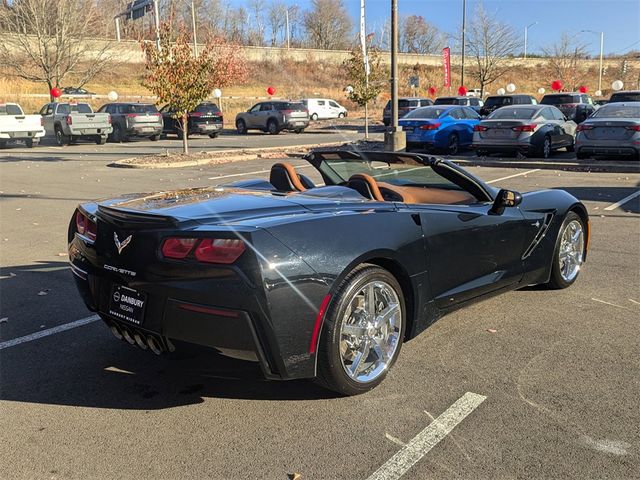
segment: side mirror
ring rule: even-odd
[[[507,207],[515,207],[519,205],[522,201],[522,197],[520,193],[513,191],[501,189],[498,193],[495,199],[492,207],[489,212],[490,213],[496,215],[501,215]]]

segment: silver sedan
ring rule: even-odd
[[[598,109],[591,117],[577,127],[576,146],[577,158],[582,159],[591,156],[626,156],[640,161],[640,102],[621,102],[607,104]]]
[[[501,153],[514,153],[518,152],[525,155],[548,158],[554,150],[565,148],[569,151],[573,151],[576,123],[567,119],[558,108],[548,105],[513,105],[499,108],[474,128],[472,148],[481,156],[496,152]]]

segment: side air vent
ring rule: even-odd
[[[553,218],[554,214],[550,213],[546,213],[543,222],[539,230],[534,238],[532,242],[523,254],[522,259],[523,260],[529,257],[545,236],[548,230]]]

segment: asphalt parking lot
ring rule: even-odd
[[[112,157],[70,153],[73,147],[65,147],[62,155],[15,149],[0,152],[0,245],[0,437],[2,478],[257,478],[284,479],[296,472],[304,479],[340,479],[399,478],[384,467],[393,456],[405,470],[402,479],[447,478],[640,478],[640,335],[640,178],[638,174],[571,172],[550,169],[469,167],[474,173],[496,185],[521,191],[562,187],[584,201],[590,213],[593,233],[588,260],[576,284],[568,290],[552,291],[531,287],[497,297],[445,317],[403,347],[400,359],[384,383],[366,395],[342,399],[305,381],[282,383],[262,381],[253,366],[194,348],[159,358],[118,341],[84,307],[75,289],[66,256],[66,226],[77,202],[122,193],[190,187],[256,177],[266,178],[273,160],[258,160],[213,166],[164,170],[129,170],[107,167]],[[300,159],[290,161],[313,179],[319,179]],[[110,148],[134,148],[135,143]]]

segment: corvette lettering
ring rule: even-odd
[[[129,270],[116,267],[106,264],[105,263],[103,269],[110,271],[117,272],[115,273],[125,274],[130,276],[135,277],[137,273],[135,271],[131,271]]]

